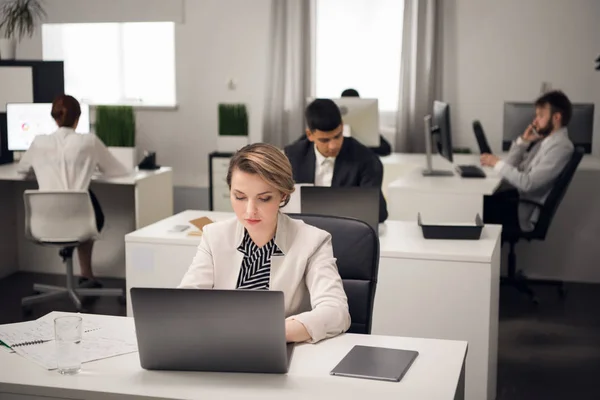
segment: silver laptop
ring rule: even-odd
[[[134,317],[141,367],[150,370],[274,373],[287,373],[293,349],[293,344],[286,344],[285,333],[284,292],[276,291],[227,290],[168,289],[146,288],[132,288],[130,292]]]
[[[379,213],[379,202],[380,188],[346,187],[332,187],[304,186],[300,188],[301,192],[300,200],[302,214],[309,214],[324,215],[354,218],[368,223],[378,234]]]

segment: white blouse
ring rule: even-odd
[[[40,135],[35,138],[27,152],[22,156],[18,169],[20,173],[29,173],[33,168],[40,190],[87,190],[93,175],[97,167],[104,176],[115,176],[126,175],[130,172],[112,155],[102,141],[94,134],[78,134],[71,128],[61,127],[51,135]]]

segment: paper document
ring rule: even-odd
[[[109,339],[98,337],[87,337],[85,334],[80,344],[81,358],[82,363],[108,358],[137,351],[137,344],[117,339]],[[57,369],[57,346],[55,341],[51,341],[29,346],[21,346],[13,348],[16,353],[28,359],[49,370]]]
[[[1,346],[8,351],[13,351],[26,358],[49,370],[57,368],[57,346],[54,337],[54,323],[52,319],[37,319],[39,320],[12,324],[0,325],[0,341],[11,347],[11,349]],[[105,325],[88,319],[80,314],[73,314],[83,316],[83,331],[81,345],[81,357],[82,363],[108,358],[137,351],[137,342],[133,320],[124,318],[111,321]]]
[[[0,325],[0,340],[10,347],[43,341],[54,340],[54,330],[53,321],[43,320],[36,320],[34,321],[30,321],[12,324]],[[84,319],[83,322],[83,332],[90,332],[101,328],[99,325]]]

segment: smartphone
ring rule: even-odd
[[[171,232],[182,232],[188,229],[190,227],[187,225],[175,225],[168,231]]]

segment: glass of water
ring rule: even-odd
[[[73,375],[78,373],[81,368],[81,351],[82,329],[82,317],[78,316],[65,316],[63,317],[57,317],[54,321],[57,361],[58,372],[65,375]]]

